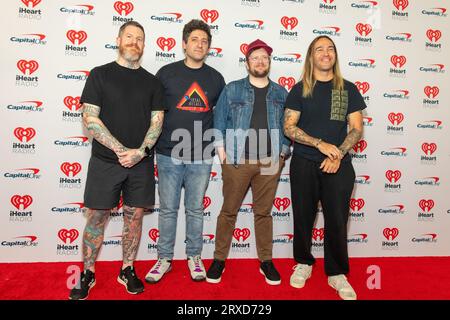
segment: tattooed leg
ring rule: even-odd
[[[105,226],[109,218],[110,210],[106,210],[88,209],[88,214],[87,223],[85,229],[84,228],[82,251],[83,249],[84,270],[90,270],[95,273],[95,262],[103,242]]]
[[[144,210],[143,208],[137,208],[126,206],[123,207],[124,217],[124,223],[122,237],[123,263],[123,268],[133,265],[134,260],[135,260],[140,240],[142,231],[142,222],[143,218]]]

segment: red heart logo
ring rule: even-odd
[[[363,152],[366,148],[367,146],[367,142],[365,140],[361,140],[358,142],[352,147],[354,151],[359,153]]]
[[[423,143],[422,145],[422,149],[425,154],[428,155],[432,155],[437,149],[437,145],[434,143]]]
[[[387,240],[393,240],[397,237],[399,233],[399,229],[395,228],[386,228],[383,230],[383,234]]]
[[[365,201],[362,198],[358,199],[353,199],[353,197],[350,201],[350,206],[352,210],[357,211],[361,210],[364,206],[365,205]]]
[[[114,3],[114,8],[119,15],[123,16],[127,16],[134,8],[133,4],[130,2],[126,2],[124,3],[120,1],[118,1]]]
[[[20,71],[25,75],[30,75],[34,73],[39,67],[39,65],[37,61],[33,60],[28,61],[24,60],[20,60],[17,62],[17,66]]]
[[[33,8],[38,5],[41,1],[42,0],[21,0],[25,5],[25,6],[29,7],[31,6]]]
[[[392,55],[391,58],[391,62],[395,67],[400,68],[405,64],[407,60],[405,56],[401,55],[403,56]]]
[[[19,141],[22,142],[29,142],[36,134],[36,133],[35,129],[30,127],[28,128],[27,128],[18,127],[14,129],[14,134]]]
[[[439,30],[435,30],[429,29],[428,31],[427,29],[426,35],[430,41],[434,42],[438,42],[438,41],[441,37],[442,36],[442,32]]]
[[[323,0],[323,2],[330,4],[334,2],[334,0]]]
[[[10,200],[13,205],[19,210],[20,210],[20,206],[22,206],[23,210],[30,206],[33,201],[32,197],[29,195],[19,196],[21,195],[13,195]]]
[[[291,77],[280,77],[278,80],[278,84],[287,89],[288,91],[292,89],[292,88],[295,84],[295,78]]]
[[[67,37],[75,46],[76,44],[81,45],[87,38],[87,34],[85,31],[81,31],[69,30],[66,34]]]
[[[248,44],[244,43],[240,45],[240,51],[241,51],[243,55],[246,55],[248,48]]]
[[[419,201],[419,207],[424,211],[425,211],[429,212],[434,206],[434,201],[430,199],[431,200],[427,200],[423,199]]]
[[[213,23],[219,17],[219,13],[217,10],[213,10],[203,9],[202,11],[201,9],[200,15],[206,24],[207,23]]]
[[[286,197],[284,198],[276,197],[273,202],[273,204],[279,211],[281,210],[285,210],[289,207],[291,203],[290,199]]]
[[[68,177],[70,177],[70,173],[72,173],[72,177],[74,177],[80,172],[82,168],[81,164],[76,162],[72,163],[72,164],[68,162],[65,162],[61,164],[60,168],[63,173]]]
[[[58,233],[58,236],[66,245],[68,240],[70,245],[72,243],[78,238],[79,234],[78,230],[74,229],[66,230],[68,229],[60,229]]]
[[[73,111],[78,111],[82,106],[82,104],[80,102],[80,96],[74,97],[70,96],[66,96],[63,101],[64,101],[65,106],[70,110]]]
[[[313,228],[312,234],[312,238],[316,241],[322,241],[324,238],[324,228]]]
[[[370,84],[367,82],[362,82],[356,81],[355,84],[357,88],[360,92],[361,94],[365,94],[370,88]]]
[[[404,11],[408,6],[409,5],[409,1],[407,0],[393,0],[393,3],[394,5],[397,9],[398,10]]]
[[[401,172],[398,170],[392,171],[394,170],[387,170],[385,174],[386,177],[389,182],[396,182],[400,179],[401,175]]]
[[[247,228],[239,229],[241,228],[235,228],[233,232],[233,236],[236,240],[240,242],[241,241],[240,239],[242,238],[242,242],[244,242],[250,235],[250,230]]]
[[[174,38],[169,38],[159,37],[157,40],[157,45],[164,51],[170,51],[176,44],[176,42]]]
[[[388,114],[388,120],[394,125],[399,125],[404,119],[404,115],[401,113],[396,113],[392,112]]]
[[[428,98],[436,98],[438,96],[440,89],[436,86],[430,87],[432,86],[427,86],[424,88],[424,92]]]
[[[206,195],[203,199],[203,205],[204,209],[208,208],[211,203],[211,198],[207,196]]]
[[[289,30],[293,30],[298,24],[298,19],[295,17],[291,17],[283,16],[281,19],[281,23],[284,27],[285,29]]]
[[[371,33],[372,29],[372,26],[369,24],[358,23],[356,26],[356,29],[358,33],[362,36],[367,36]]]
[[[155,228],[151,228],[153,229],[150,229],[148,234],[151,240],[156,243],[157,238],[159,237],[159,230]]]

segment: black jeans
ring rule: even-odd
[[[349,270],[347,243],[347,225],[349,213],[349,204],[354,184],[355,176],[354,169],[350,161],[341,163],[338,171],[334,174],[323,173],[319,168],[320,164],[294,155],[291,161],[290,168],[291,194],[293,208],[294,224],[293,257],[299,263],[313,265],[315,260],[311,253],[312,237],[312,230],[316,217],[319,200],[322,204],[324,219],[324,245],[325,273],[329,276],[340,274],[347,274]]]

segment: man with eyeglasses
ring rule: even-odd
[[[271,285],[281,284],[281,278],[272,261],[273,222],[271,212],[280,174],[286,157],[290,154],[289,148],[290,142],[283,134],[283,125],[284,103],[288,92],[282,87],[269,79],[272,48],[262,41],[258,39],[248,45],[246,54],[248,77],[229,83],[221,93],[214,112],[214,126],[216,130],[215,144],[222,166],[223,190],[223,205],[217,220],[214,260],[207,273],[207,282],[219,284],[225,265],[225,261],[229,253],[239,208],[250,186],[252,190],[254,219],[257,254],[260,261],[260,273],[264,275],[266,282]]]

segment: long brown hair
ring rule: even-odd
[[[335,49],[335,53],[336,57],[334,66],[333,67],[333,72],[334,76],[332,81],[333,83],[333,89],[338,90],[343,90],[344,86],[344,79],[340,70],[337,50],[334,42],[331,38],[327,36],[322,35],[317,37],[313,40],[309,46],[306,57],[301,80],[303,84],[303,89],[302,96],[306,98],[307,97],[311,97],[313,92],[316,81],[313,70],[314,69],[313,58],[313,50],[315,45],[318,40],[325,38],[332,42]]]

